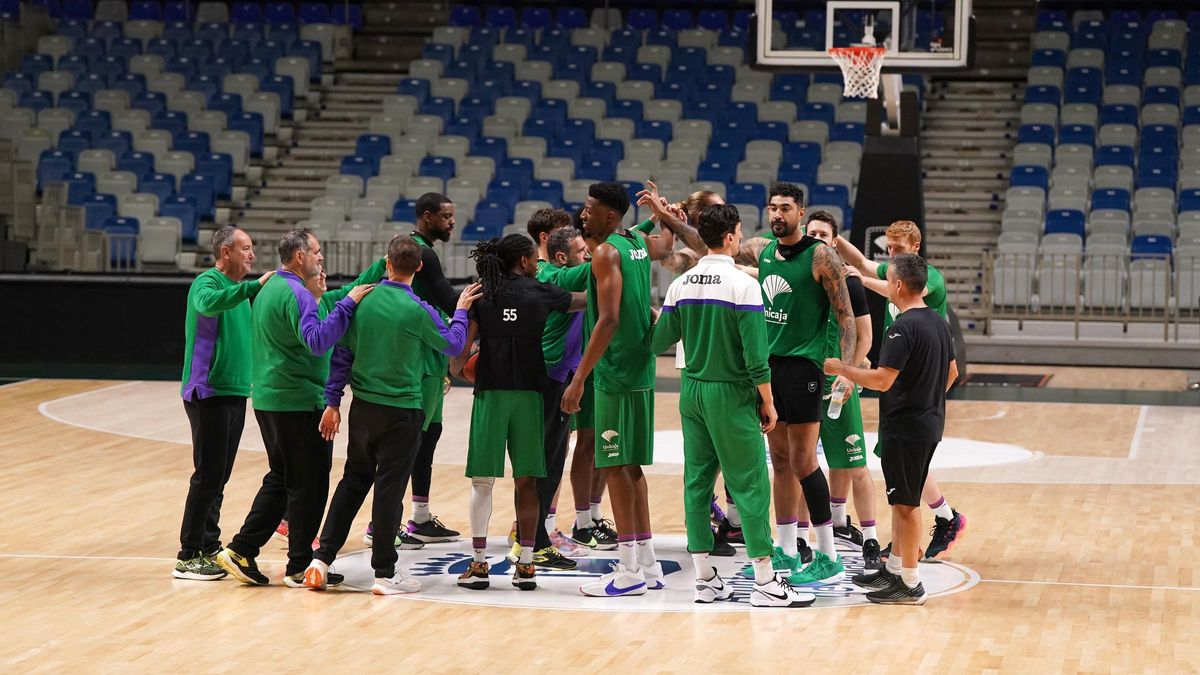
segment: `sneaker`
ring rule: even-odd
[[[394,575],[389,578],[375,578],[374,582],[371,588],[372,593],[376,595],[389,595],[415,593],[421,591],[421,585],[419,581],[403,572],[397,569]]]
[[[885,563],[890,556],[892,547],[892,542],[890,542],[885,548],[881,550],[880,555],[881,560]]]
[[[552,546],[562,555],[566,557],[586,557],[589,553],[589,549],[577,543],[572,539],[568,537],[560,530],[555,529],[549,536]]]
[[[813,550],[809,545],[805,539],[798,537],[797,542],[798,557],[802,565],[812,562],[813,558]]]
[[[960,535],[966,530],[967,520],[965,516],[952,509],[953,517],[948,520],[935,516],[935,523],[931,533],[932,537],[929,545],[924,555],[924,559],[934,559],[941,554],[949,552],[956,543]]]
[[[259,571],[255,559],[243,556],[226,547],[218,553],[215,559],[216,564],[244,584],[265,586],[270,583],[268,578]]]
[[[598,550],[615,550],[618,545],[618,534],[612,521],[605,519],[593,520],[593,533],[596,539]]]
[[[533,565],[540,567],[557,570],[567,571],[576,569],[577,563],[561,554],[558,550],[551,546],[534,552],[533,559]]]
[[[514,570],[512,578],[512,585],[523,591],[531,591],[536,589],[537,585],[535,579],[535,566],[531,563],[518,563],[514,565]]]
[[[798,569],[803,562],[799,556],[793,557],[789,556],[783,551],[781,547],[775,547],[771,554],[772,569],[790,575]],[[753,564],[745,565],[742,571],[743,576],[753,579],[754,575]]]
[[[833,560],[820,551],[813,551],[813,561],[789,577],[788,582],[794,586],[822,585],[835,583],[844,579],[845,575],[845,568],[841,562],[840,555]]]
[[[581,585],[580,590],[584,595],[594,597],[614,597],[638,595],[644,595],[647,591],[647,584],[645,576],[641,569],[632,572],[622,564],[618,563],[613,566],[613,571],[605,574],[599,578]]]
[[[572,530],[571,540],[580,546],[590,549],[596,549],[598,546],[598,542],[595,536],[594,526],[580,528],[573,525]]]
[[[286,541],[288,537],[289,530],[288,521],[284,518],[277,527],[273,536],[281,538]]]
[[[518,564],[522,550],[522,546],[518,543],[512,543],[510,551],[506,556],[506,559],[512,564]]]
[[[812,605],[815,601],[815,595],[811,593],[798,591],[791,586],[782,573],[777,573],[773,579],[765,584],[755,584],[750,596],[750,604],[754,607],[772,607],[791,608],[806,607]]]
[[[472,561],[467,568],[458,578],[457,583],[459,587],[475,590],[484,590],[488,588],[490,584],[489,578],[490,568],[488,562]]]
[[[895,577],[892,583],[885,588],[866,594],[866,598],[871,602],[879,604],[918,605],[923,605],[928,597],[922,584],[918,583],[916,587],[910,588],[899,577]]]
[[[211,556],[201,554],[188,560],[177,560],[172,576],[177,579],[198,580],[206,581],[213,580],[218,580],[226,576],[228,572],[215,562]]]
[[[841,527],[835,526],[832,528],[835,539],[840,539],[860,547],[863,543],[863,536],[861,530],[852,525],[850,517],[846,516],[845,526]]]
[[[851,582],[856,586],[873,591],[883,589],[889,587],[894,581],[899,580],[899,576],[894,574],[889,571],[885,567],[870,573],[860,574],[851,577]]]
[[[868,539],[863,542],[862,549],[862,554],[864,562],[864,568],[868,570],[877,570],[882,568],[884,564],[881,559],[880,547],[878,541],[874,539]]]
[[[714,494],[710,503],[710,520],[713,527],[716,527],[727,517],[719,505],[717,496]]]
[[[660,562],[655,562],[653,565],[640,567],[645,579],[648,590],[662,590],[666,589],[665,576],[662,566]]]
[[[310,564],[303,574],[303,585],[313,590],[322,591],[326,590],[327,584],[327,577],[329,566],[323,562],[314,559]]]
[[[727,542],[733,545],[740,545],[744,546],[744,539],[742,531],[740,527],[734,527],[727,517],[718,524],[718,534],[724,536]]]
[[[719,574],[714,573],[714,577],[708,580],[697,579],[695,583],[695,597],[694,602],[698,604],[709,604],[719,600],[727,600],[731,598],[733,594],[733,589],[731,585],[726,584]]]
[[[308,568],[307,570],[291,575],[285,575],[282,580],[284,585],[290,588],[310,588],[306,583]],[[344,581],[344,576],[340,574],[328,571],[325,575],[325,587],[335,587],[341,585]]]
[[[437,517],[433,517],[428,521],[420,523],[410,520],[407,524],[407,533],[412,537],[425,543],[435,543],[455,541],[460,537],[460,532],[445,527]]]
[[[369,523],[366,531],[362,539],[363,543],[367,546],[373,546],[373,523]]]
[[[736,549],[726,540],[719,528],[714,531],[714,543],[709,555],[721,557],[733,557],[736,553]]]

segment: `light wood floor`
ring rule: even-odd
[[[39,404],[112,387],[112,382],[40,380],[0,388],[0,596],[3,602],[0,672],[134,672],[352,671],[505,672],[560,668],[565,672],[633,671],[679,673],[800,670],[875,672],[1195,672],[1200,662],[1200,576],[1197,572],[1200,408],[951,402],[949,434],[975,440],[1022,445],[1054,462],[948,471],[942,483],[949,500],[970,518],[971,528],[951,558],[977,572],[983,581],[968,591],[933,600],[921,608],[875,607],[822,611],[635,614],[477,607],[343,593],[318,594],[282,588],[246,589],[229,580],[209,583],[177,581],[169,576],[190,465],[188,445],[83,429],[39,414]],[[227,536],[238,527],[266,468],[265,454],[243,450],[227,489],[223,525]],[[448,524],[465,526],[468,485],[459,463],[435,465],[433,508]],[[656,533],[683,533],[677,472],[667,471],[649,476]],[[445,457],[461,452],[462,402],[453,396]],[[265,571],[276,578],[282,569],[283,547],[273,542],[262,556]],[[670,428],[672,397],[659,395],[660,427]],[[494,536],[512,517],[497,498]],[[505,495],[511,482],[501,481],[496,493]]]

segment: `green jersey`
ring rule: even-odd
[[[249,300],[255,297],[262,288],[257,279],[239,283],[233,281],[218,269],[212,268],[199,275],[193,282],[188,293],[185,326],[185,358],[183,366],[181,393],[184,400],[189,402],[216,396],[234,396],[249,397],[251,393],[251,306]]]
[[[812,271],[814,252],[826,244],[805,236],[794,246],[783,246],[775,239],[765,247],[759,258],[759,275],[766,320],[768,340],[771,356],[803,357],[821,366],[826,354],[826,340],[830,309],[828,297],[823,286],[814,279]]]
[[[655,380],[655,360],[650,348],[651,318],[650,299],[650,284],[651,262],[648,249],[640,235],[630,231],[612,233],[605,242],[615,248],[620,257],[619,271],[622,276],[622,288],[619,306],[619,323],[611,341],[595,368],[595,388],[600,391],[615,392],[653,389]],[[589,337],[598,319],[597,291],[594,273],[587,276],[587,333]]]
[[[564,382],[567,375],[578,367],[582,352],[584,316],[582,312],[568,313],[551,311],[546,320],[542,341],[542,347],[547,376],[558,382]],[[538,281],[556,285],[567,290],[558,280],[561,273],[570,268],[559,268],[544,260],[539,260],[536,277]],[[580,278],[586,280],[586,270]],[[585,287],[578,290],[583,291]]]
[[[346,297],[353,288],[359,285],[375,284],[386,278],[386,258],[382,258],[370,266],[355,280],[335,290],[328,290],[323,294],[318,302],[318,318],[324,320],[334,308],[339,301]],[[330,369],[330,363],[333,349],[322,354],[319,374],[321,381],[327,381]]]
[[[437,310],[418,298],[411,287],[406,284],[385,280],[361,303],[342,340],[334,350],[324,401],[331,406],[340,406],[345,384],[348,380],[356,397],[377,404],[400,408],[422,409],[421,383],[425,375],[423,362],[406,357],[417,350],[426,349],[444,354],[457,354],[462,351],[466,335],[467,315],[465,310],[456,310],[454,319],[448,327]]]
[[[705,381],[734,382],[756,385],[770,381],[766,327],[759,285],[753,278],[737,269],[730,256],[710,254],[701,258],[695,267],[676,279],[669,288],[659,320],[653,331],[652,350],[659,354],[682,338],[686,359],[683,377]]]
[[[935,311],[942,319],[947,319],[947,297],[944,277],[941,272],[931,265],[927,265],[928,275],[926,287],[928,292],[924,298],[926,305]],[[885,310],[883,318],[883,326],[885,332],[899,314],[898,308],[889,300],[885,303]],[[888,267],[888,262],[878,263],[877,273],[878,279],[885,280]]]

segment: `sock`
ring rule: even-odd
[[[732,501],[727,501],[726,516],[730,523],[735,528],[741,528],[741,523],[740,516],[738,512],[737,507]]]
[[[903,567],[900,574],[901,578],[906,586],[909,588],[915,588],[920,583],[919,572],[919,568],[914,567],[914,568]]]
[[[831,497],[830,502],[831,515],[833,524],[838,527],[845,527],[847,516],[847,498]]]
[[[471,478],[471,492],[469,500],[469,517],[476,562],[481,562],[485,560],[483,552],[486,547],[486,540],[488,525],[492,509],[492,490],[495,478]]]
[[[809,529],[809,522],[805,521],[797,521],[797,536],[803,539],[806,545],[811,548],[811,541]]]
[[[779,544],[786,556],[793,557],[798,556],[797,537],[797,524],[794,520],[790,522],[777,522],[777,537]]]
[[[834,539],[832,523],[827,523],[815,525],[816,535],[816,549],[824,554],[833,560],[837,560],[837,554]]]
[[[598,521],[602,519],[602,515],[600,507],[602,502],[596,501],[590,503],[590,516],[592,521]]]
[[[519,557],[519,563],[524,564],[532,564],[533,548],[536,542],[532,539],[521,539],[520,541],[521,551]]]
[[[751,560],[754,572],[754,580],[757,585],[763,585],[773,580],[775,576],[770,557],[762,557]]]
[[[618,534],[618,547],[619,563],[625,567],[630,572],[636,572],[639,568],[637,558],[637,550],[636,541],[633,535],[626,535]]]
[[[636,545],[637,563],[639,567],[648,567],[653,566],[656,562],[656,557],[652,539],[652,534],[648,532],[646,533],[638,534],[636,538]]]
[[[427,522],[431,520],[431,516],[427,497],[419,497],[413,496],[413,507],[412,520],[418,524]]]
[[[556,509],[551,509],[548,514],[545,521],[545,526],[547,534],[555,532],[556,526]]]
[[[886,571],[895,575],[900,575],[902,568],[902,560],[900,556],[895,553],[890,555],[886,564]]]
[[[707,581],[712,579],[716,576],[716,571],[709,561],[709,553],[692,553],[692,558],[698,580]]]
[[[485,554],[486,548],[486,537],[472,537],[473,561],[478,562],[484,562],[486,558]]]
[[[868,539],[873,539],[878,541],[878,539],[875,522],[874,520],[863,520],[861,523],[864,541]]]
[[[953,511],[943,495],[934,503],[928,505],[937,517],[947,520],[953,520]]]
[[[590,508],[586,506],[581,509],[578,505],[576,508],[576,513],[575,528],[581,530],[592,526],[592,518]]]

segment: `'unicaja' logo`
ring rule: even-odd
[[[791,293],[793,290],[785,279],[777,275],[771,275],[762,281],[762,289],[767,298],[769,304],[773,304],[776,297],[784,293]]]
[[[604,443],[602,449],[609,452],[610,457],[616,456],[616,454],[619,449],[619,433],[615,430],[610,429],[601,433],[600,436]]]

